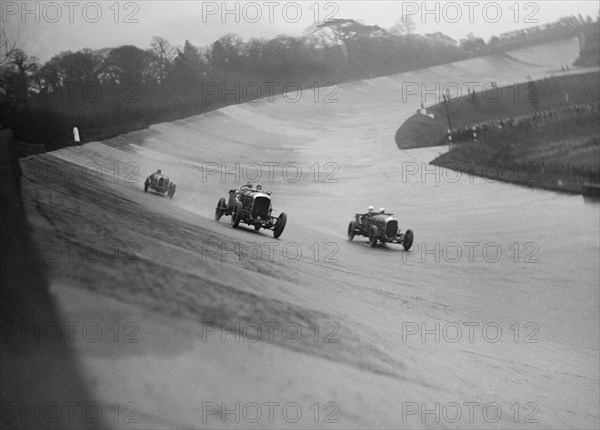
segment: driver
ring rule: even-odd
[[[385,208],[381,207],[379,210],[379,212],[380,214],[384,214],[385,212]]]
[[[360,217],[361,221],[363,221],[368,217],[370,217],[374,215],[374,211],[375,211],[374,207],[372,205],[368,207],[368,212]]]
[[[262,191],[262,187],[259,183],[259,186],[258,184],[256,188],[257,190],[258,191]]]

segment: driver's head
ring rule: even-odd
[[[369,206],[368,209],[368,213],[372,213],[374,212],[374,208],[373,206]]]
[[[161,174],[161,170],[159,169],[158,168],[157,173]]]
[[[381,214],[385,213],[385,208],[381,207],[379,210],[380,215]]]
[[[260,191],[262,190],[262,186],[261,185],[257,185],[256,189]]]

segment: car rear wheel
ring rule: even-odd
[[[147,192],[150,184],[146,179],[146,181],[144,185],[144,191]]]
[[[403,245],[404,249],[407,251],[410,249],[413,243],[414,235],[412,230],[408,229],[405,234],[404,236]]]
[[[225,198],[220,198],[220,199],[215,210],[215,220],[219,221],[223,215],[224,214],[226,205]]]
[[[279,238],[283,232],[287,222],[287,217],[286,213],[281,213],[278,218],[274,227],[274,236],[275,238]]]
[[[377,227],[373,226],[371,226],[371,228],[369,230],[369,242],[371,247],[375,247],[377,243]]]
[[[176,185],[173,184],[169,189],[168,194],[170,199],[172,199],[175,193],[176,189]]]
[[[349,224],[347,233],[349,242],[350,241],[352,241],[355,235],[355,230],[357,225],[356,221],[351,221]]]
[[[235,205],[234,205],[232,214],[231,223],[234,228],[237,228],[239,225],[241,220],[243,209],[242,203],[238,201],[236,201]]]

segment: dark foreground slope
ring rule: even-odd
[[[58,312],[49,292],[49,284],[43,261],[40,257],[38,245],[32,240],[31,232],[22,203],[19,183],[20,170],[17,161],[10,158],[8,149],[12,139],[12,133],[8,130],[0,130],[0,160],[2,168],[1,207],[1,238],[0,299],[1,329],[0,354],[1,358],[0,377],[2,412],[1,424],[3,429],[24,428],[34,429],[43,428],[83,429],[103,427],[104,419],[87,420],[83,414],[81,405],[95,405],[90,399],[72,350],[68,336],[61,336],[62,330],[68,327],[62,315]]]

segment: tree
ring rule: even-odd
[[[465,51],[469,52],[478,51],[486,47],[485,41],[480,37],[474,36],[472,32],[471,32],[466,35],[466,38],[460,40],[460,45]]]
[[[260,73],[275,79],[292,79],[296,73],[303,75],[302,70],[305,66],[302,60],[303,55],[303,44],[301,40],[297,38],[286,36],[279,36],[268,41],[263,47],[262,53],[263,55],[263,61],[260,67]]]
[[[236,72],[240,70],[240,61],[243,50],[243,42],[241,38],[235,34],[229,33],[214,42],[209,52],[209,58],[213,71],[219,72]]]
[[[18,49],[18,41],[19,35],[13,38],[7,37],[5,29],[3,28],[0,33],[0,67],[10,62],[13,54],[16,49]]]
[[[387,35],[387,31],[376,25],[366,25],[351,19],[334,19],[317,25],[317,29],[330,29],[335,35],[338,40],[347,43],[354,39],[363,38],[367,38]]]
[[[159,84],[164,84],[168,77],[171,66],[171,63],[175,57],[176,51],[167,40],[159,36],[154,36],[150,44],[151,50],[154,55],[155,59],[153,63],[154,76]]]
[[[166,81],[172,61],[176,54],[176,51],[166,39],[158,36],[153,36],[151,44],[151,49],[156,59],[154,68],[156,80],[159,84],[163,84]]]
[[[260,76],[264,67],[267,41],[263,39],[252,38],[245,44],[246,72],[249,76]]]
[[[118,84],[122,86],[129,84],[140,86],[148,83],[155,82],[152,75],[149,71],[152,58],[151,54],[132,45],[127,45],[112,49],[107,58],[105,70],[110,77],[111,84]]]
[[[501,39],[496,36],[492,36],[487,44],[494,47],[500,45],[501,43]]]
[[[380,48],[379,40],[389,36],[388,32],[377,25],[366,25],[351,19],[336,19],[322,23],[317,26],[317,31],[325,31],[331,34],[331,38],[333,45],[341,48],[346,61],[343,63],[345,70],[340,76],[343,79],[355,77],[363,75],[370,76],[371,71],[377,67],[376,58],[377,52]]]
[[[407,15],[402,15],[394,25],[394,26],[390,28],[390,33],[394,35],[403,36],[408,36],[413,35],[416,27],[416,25],[411,15],[405,16]]]
[[[201,77],[205,75],[207,67],[198,49],[191,44],[187,39],[182,50],[177,49],[177,53],[172,61],[171,74],[171,79],[184,89],[189,89],[200,82]]]
[[[0,76],[0,85],[9,102],[19,106],[27,105],[28,95],[32,88],[31,84],[34,82],[33,75],[38,72],[40,66],[36,57],[29,57],[21,48],[16,48],[11,50],[8,62],[2,69]]]

